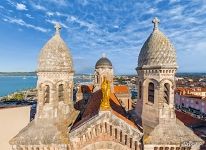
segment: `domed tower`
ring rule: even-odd
[[[73,75],[74,75],[72,59],[70,52],[60,35],[60,31],[61,27],[59,24],[55,24],[56,32],[54,36],[46,43],[42,49],[39,57],[39,61],[37,70],[38,82],[37,80],[38,98],[38,106],[36,118],[57,118],[62,116],[60,115],[67,115],[73,107]]]
[[[161,118],[166,118],[166,116],[170,118],[175,118],[174,111],[174,97],[175,79],[175,75],[177,67],[176,58],[176,54],[175,49],[168,38],[158,29],[158,25],[159,21],[156,17],[153,21],[154,25],[153,31],[144,44],[139,54],[137,71],[138,75],[138,88],[139,98],[138,96],[139,102],[137,103],[141,103],[141,107],[137,108],[138,113],[141,117],[144,130],[145,133],[149,133],[159,122]],[[164,109],[164,113],[162,112]]]
[[[111,84],[113,88],[113,69],[111,61],[104,55],[106,54],[103,54],[101,58],[96,62],[95,69],[95,74],[94,72],[95,77],[94,81],[95,89],[100,89],[100,87],[105,77]]]
[[[58,149],[65,150],[70,149],[69,135],[69,131],[78,114],[75,110],[73,106],[73,71],[72,58],[68,48],[63,40],[60,35],[60,31],[61,27],[59,24],[55,24],[56,32],[54,36],[48,41],[42,49],[40,54],[37,72],[38,79],[37,83],[38,97],[37,108],[37,112],[34,120],[33,120],[13,138],[9,141],[12,146],[12,149],[16,150],[23,149]]]
[[[188,128],[179,120],[176,117],[174,105],[175,74],[177,69],[176,56],[175,49],[167,37],[158,29],[158,25],[159,21],[156,17],[153,21],[154,25],[153,31],[144,44],[139,54],[137,71],[138,75],[138,89],[139,97],[137,101],[136,110],[137,113],[141,119],[144,135],[143,143],[144,145],[144,150],[163,149],[174,149],[187,148],[193,150],[198,150],[203,141],[193,133],[193,131]],[[188,145],[188,141],[192,142],[192,145]]]

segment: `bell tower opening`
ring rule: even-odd
[[[44,99],[44,103],[49,103],[50,101],[50,89],[49,85],[47,85],[45,86]]]
[[[154,103],[154,84],[151,82],[150,81],[148,88],[148,100],[150,103]]]
[[[61,83],[58,87],[58,95],[59,101],[64,101],[64,85],[62,84]]]
[[[143,98],[142,97],[142,84],[143,83],[139,82],[139,99]]]
[[[164,103],[169,104],[170,102],[170,97],[169,99],[170,93],[170,84],[169,83],[165,83],[164,86]]]

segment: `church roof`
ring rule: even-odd
[[[86,108],[82,116],[82,119],[80,121],[76,122],[72,128],[75,128],[79,126],[85,122],[89,121],[92,118],[98,115],[100,111],[100,106],[102,98],[102,94],[101,90],[99,90],[93,93],[88,101],[87,107]],[[141,130],[138,125],[136,125],[134,121],[130,119],[129,120],[125,110],[121,105],[119,101],[113,92],[112,94],[111,92],[110,98],[110,102],[111,110],[109,110],[110,112],[118,118],[131,126],[140,130]]]
[[[68,134],[68,130],[70,130],[70,129],[69,125],[73,123],[78,115],[79,112],[78,111],[74,111],[69,114],[69,119],[59,122],[55,121],[54,119],[46,118],[42,118],[37,120],[35,119],[31,122],[24,128],[14,137],[8,142],[12,145],[42,145],[61,144],[67,144],[69,143]]]
[[[193,131],[184,125],[181,121],[177,119],[176,122],[172,121],[169,123],[159,123],[149,135],[144,139],[144,143],[146,144],[159,145],[177,145],[188,146],[188,141],[194,141],[197,143],[193,143],[200,145],[204,143],[203,140],[196,135],[195,135]]]
[[[154,25],[154,27],[153,31],[148,38],[141,49],[138,59],[138,66],[139,68],[158,67],[170,67],[175,68],[177,67],[176,58],[176,54],[174,46],[172,44],[168,38],[158,29],[158,25],[159,21],[156,17],[153,21]]]
[[[101,68],[112,68],[112,64],[111,61],[106,57],[104,56],[98,60],[95,66],[96,69]]]
[[[72,57],[68,48],[66,44],[61,37],[60,32],[61,27],[58,23],[55,27],[56,28],[56,32],[54,36],[45,44],[41,51],[39,58],[38,67],[37,71],[52,72],[62,71],[71,72],[73,71],[73,68]]]

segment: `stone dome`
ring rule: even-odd
[[[95,66],[96,69],[101,68],[112,68],[112,64],[110,60],[105,56],[102,56],[102,58],[100,58],[97,62]]]
[[[155,17],[153,21],[152,22],[154,23],[154,27],[153,31],[146,41],[141,49],[138,60],[138,67],[141,68],[146,68],[151,67],[155,68],[155,67],[159,68],[159,67],[163,68],[166,67],[173,68],[177,68],[176,57],[176,51],[169,39],[158,29],[158,26],[159,20]]]
[[[60,31],[61,27],[59,24],[55,24],[56,32],[54,36],[45,44],[41,51],[39,58],[38,67],[37,71],[39,72],[43,71],[44,72],[57,72],[61,71],[72,72],[73,70],[73,64],[71,55],[69,50],[67,46],[63,40],[60,35]]]

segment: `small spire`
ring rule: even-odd
[[[56,34],[59,34],[61,29],[61,25],[57,22],[54,27],[56,30]]]
[[[160,22],[160,21],[156,16],[152,21],[153,24],[154,22],[154,26],[153,30],[158,30],[158,25]]]
[[[104,53],[102,53],[102,58],[106,58],[106,54]]]

